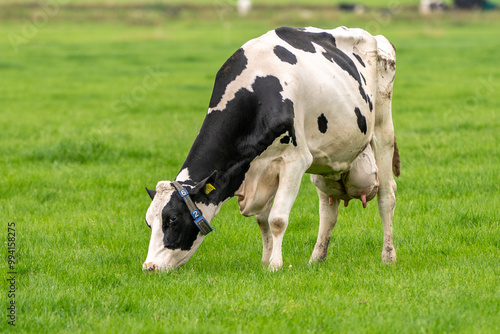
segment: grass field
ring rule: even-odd
[[[500,134],[500,65],[500,17],[498,13],[451,13],[424,19],[407,13],[379,18],[372,13],[361,16],[336,13],[307,16],[279,12],[241,20],[231,13],[213,19],[174,17],[150,24],[124,24],[95,20],[73,22],[62,17],[47,22],[30,36],[23,36],[23,20],[0,23],[0,221],[2,225],[1,298],[2,313],[0,332],[12,330],[7,317],[9,302],[16,301],[16,331],[30,333],[142,333],[317,333],[321,332],[376,333],[498,333],[500,329]],[[174,179],[197,133],[206,112],[215,74],[224,61],[244,42],[280,25],[332,27],[340,25],[363,27],[386,36],[396,45],[398,60],[392,112],[402,161],[402,175],[399,180],[393,237],[399,261],[390,266],[381,264],[382,225],[373,201],[364,211],[359,201],[341,209],[339,221],[333,233],[327,262],[308,266],[318,228],[317,199],[312,185],[305,178],[290,219],[283,246],[284,270],[273,273],[261,266],[261,236],[254,219],[240,216],[234,199],[225,204],[213,223],[217,231],[208,236],[188,264],[174,272],[154,275],[141,271],[151,233],[143,219],[150,202],[143,186],[154,187],[158,180]],[[9,222],[15,222],[15,297],[8,297],[7,231]],[[13,47],[12,33],[27,39]],[[154,78],[155,85],[144,85],[145,78]]]

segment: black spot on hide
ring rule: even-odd
[[[322,54],[328,53],[328,49],[336,48],[335,37],[326,32],[316,33],[308,32],[303,29],[292,28],[288,27],[282,27],[275,30],[276,34],[280,38],[295,48],[303,51],[312,53],[316,53],[316,49],[314,45],[315,44],[322,46],[326,51],[326,52]]]
[[[360,75],[363,81],[365,86],[366,86],[366,80],[364,76],[362,76],[364,75],[360,73]]]
[[[328,125],[328,121],[324,114],[321,114],[318,118],[318,128],[321,133],[326,133],[326,132],[328,128],[327,123]]]
[[[363,67],[366,67],[360,56],[354,53],[353,54],[354,56]]]
[[[362,115],[360,109],[357,107],[355,107],[354,111],[357,117],[357,121],[358,127],[362,133],[366,135],[367,131],[367,127],[366,120],[365,116]]]
[[[201,129],[181,170],[187,167],[190,173],[191,179],[198,182],[215,170],[219,172],[214,187],[221,190],[211,196],[193,199],[207,204],[212,203],[217,204],[226,199],[232,197],[243,181],[245,174],[248,170],[251,162],[273,143],[275,139],[287,133],[293,145],[297,145],[294,127],[294,109],[293,102],[282,97],[283,88],[278,78],[271,76],[256,77],[250,90],[243,88],[236,92],[235,97],[228,102],[224,110],[214,110],[207,114]]]
[[[284,47],[278,45],[274,47],[274,52],[277,57],[282,61],[293,65],[297,63],[297,59],[295,55]]]
[[[237,76],[241,74],[246,68],[248,61],[244,53],[244,50],[240,48],[225,62],[218,72],[216,76],[214,87],[211,99],[209,104],[209,108],[213,108],[217,106],[220,101],[221,101],[227,87],[231,82],[235,80]]]
[[[283,136],[285,137],[281,138],[280,143],[285,144],[290,144],[290,140],[291,140],[290,136],[286,135],[288,136]]]
[[[275,31],[279,38],[280,38],[289,44],[293,47],[300,50],[311,53],[317,52],[313,43],[321,46],[326,49],[336,48],[336,44],[335,39],[331,34],[325,32],[319,33],[315,33],[307,32],[302,29],[287,27],[281,27],[275,30]]]

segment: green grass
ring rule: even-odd
[[[8,222],[16,221],[17,275],[17,331],[29,333],[77,332],[220,333],[310,333],[323,332],[494,333],[500,331],[500,298],[499,153],[500,25],[497,13],[450,14],[423,20],[406,14],[378,22],[371,16],[317,15],[310,18],[282,13],[257,19],[239,20],[228,17],[224,20],[168,19],[154,26],[127,25],[115,23],[51,21],[15,53],[6,35],[21,31],[20,23],[0,23],[0,172],[0,214],[3,231],[0,241],[5,245]],[[312,185],[305,179],[284,240],[284,269],[273,274],[261,266],[261,237],[254,219],[241,217],[234,199],[225,204],[213,223],[216,228],[186,265],[175,272],[152,275],[141,271],[150,236],[143,217],[150,202],[143,186],[154,187],[157,181],[174,178],[195,138],[207,109],[215,74],[229,55],[247,40],[281,25],[330,27],[342,25],[372,28],[374,33],[384,33],[396,46],[398,55],[397,76],[394,91],[394,121],[402,162],[402,175],[399,180],[393,235],[399,262],[389,266],[381,264],[382,225],[373,202],[364,211],[359,202],[342,209],[332,237],[328,259],[324,264],[307,266],[318,230],[317,199]],[[163,73],[155,88],[140,90],[151,68]],[[2,276],[2,309],[7,308],[7,282]],[[7,247],[3,246],[0,272],[7,273]],[[4,315],[0,323],[0,332],[11,329]],[[118,102],[133,98],[130,106]]]

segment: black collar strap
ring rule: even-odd
[[[189,195],[188,191],[183,187],[176,181],[173,181],[172,183],[186,204],[194,221],[195,224],[199,229],[204,236],[211,232],[213,228],[204,217],[201,212],[194,203]]]

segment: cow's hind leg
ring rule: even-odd
[[[257,222],[259,226],[261,231],[263,244],[262,263],[268,266],[273,248],[273,239],[269,223],[269,217],[271,206],[272,205],[268,204],[264,211],[257,216]]]
[[[396,62],[395,50],[392,44],[383,36],[376,36],[378,49],[377,70],[379,77],[377,88],[377,97],[375,107],[376,118],[375,121],[374,136],[371,143],[379,171],[379,178],[380,184],[377,196],[379,212],[383,222],[384,242],[383,241],[382,261],[386,263],[396,262],[396,253],[394,248],[392,230],[395,205],[395,198],[396,184],[393,175],[393,158],[398,166],[394,171],[399,175],[399,157],[396,153],[394,131],[392,117],[392,92],[395,73],[395,60]]]
[[[383,232],[384,236],[382,253],[381,257],[383,262],[388,263],[396,262],[396,254],[393,243],[393,220],[395,205],[395,197],[396,185],[392,173],[393,143],[394,138],[392,138],[392,143],[383,142],[383,140],[375,139],[375,155],[379,169],[379,176],[380,184],[377,197],[379,211],[383,224]]]
[[[323,261],[326,259],[328,247],[332,231],[337,221],[339,204],[340,200],[332,198],[332,204],[330,205],[330,197],[321,191],[322,190],[316,189],[319,197],[319,206],[320,222],[317,240],[311,257],[309,263]]]

